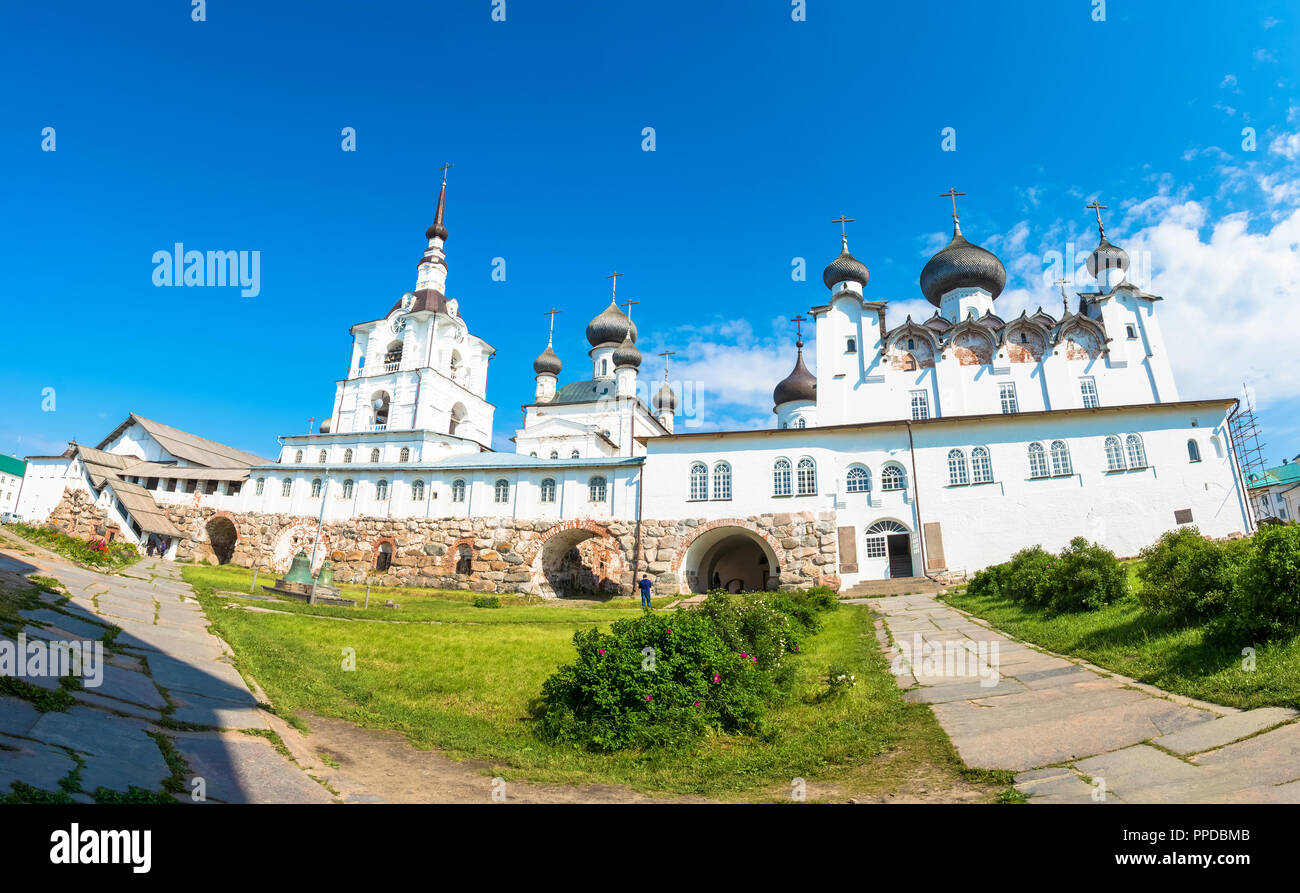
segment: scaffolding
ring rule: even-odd
[[[1252,493],[1250,489],[1252,480],[1263,475],[1267,468],[1263,453],[1264,444],[1260,440],[1260,430],[1251,389],[1243,381],[1243,396],[1228,421],[1234,452],[1243,482],[1247,489],[1247,499],[1252,527],[1257,527],[1262,515],[1260,504],[1261,494]]]

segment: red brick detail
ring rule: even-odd
[[[242,539],[240,532],[240,520],[237,516],[226,510],[217,510],[211,515],[202,520],[202,526],[206,532],[207,526],[214,520],[218,518],[224,518],[232,524],[235,532],[235,540],[236,544],[240,543]]]
[[[599,522],[583,519],[575,519],[559,522],[549,529],[538,539],[531,543],[525,556],[525,563],[531,566],[543,555],[545,544],[556,534],[576,529],[582,529],[606,540],[611,540],[614,547],[619,547],[618,541],[609,532],[607,526]]]
[[[738,518],[712,520],[696,528],[675,550],[671,568],[672,573],[680,575],[682,563],[691,546],[699,536],[711,530],[721,527],[738,527],[755,534],[763,539],[769,546],[780,562],[784,551],[778,542],[766,532],[750,521]]]

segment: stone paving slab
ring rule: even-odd
[[[176,733],[173,737],[175,747],[191,768],[190,776],[204,778],[207,797],[229,803],[328,803],[333,801],[332,795],[322,786],[300,771],[290,776],[282,771],[284,759],[266,739],[235,733],[198,732],[194,733]],[[187,781],[187,788],[192,788],[192,782]]]
[[[19,614],[26,619],[50,625],[68,633],[75,638],[83,640],[100,640],[106,632],[108,628],[101,623],[93,622],[88,619],[84,620],[48,609],[20,610]]]
[[[100,786],[123,792],[134,786],[150,790],[160,790],[162,781],[171,774],[155,740],[145,733],[151,726],[147,722],[119,717],[87,706],[76,705],[63,712],[47,712],[30,731],[30,736],[40,741],[73,749],[83,754],[86,763],[81,774],[82,789],[90,793]]]
[[[0,793],[9,794],[13,782],[21,782],[39,789],[52,792],[59,791],[59,781],[77,767],[75,760],[62,750],[39,742],[0,735]]]
[[[29,702],[14,697],[0,696],[0,733],[11,735],[26,735],[40,718],[42,714],[35,709]]]
[[[1274,725],[1295,719],[1298,715],[1296,711],[1284,708],[1261,708],[1223,717],[1203,724],[1155,739],[1154,743],[1166,749],[1187,755],[1217,748],[1254,734]]]

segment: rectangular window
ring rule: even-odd
[[[923,390],[911,391],[911,411],[913,420],[925,420],[930,418],[928,399],[928,392]]]
[[[1080,385],[1083,404],[1084,408],[1097,408],[1099,405],[1099,400],[1094,378],[1090,376],[1080,378]]]
[[[1000,386],[1000,394],[1001,410],[1002,414],[1014,414],[1018,412],[1018,403],[1016,395],[1015,383],[1002,383]]]
[[[865,541],[866,553],[866,558],[884,558],[887,554],[886,541],[884,536],[868,536]]]

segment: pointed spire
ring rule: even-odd
[[[454,165],[447,163],[442,168],[442,181],[435,213],[435,221],[426,232],[426,238],[431,239],[438,238],[444,241],[448,238],[449,234],[445,226],[445,213],[447,170]]]

